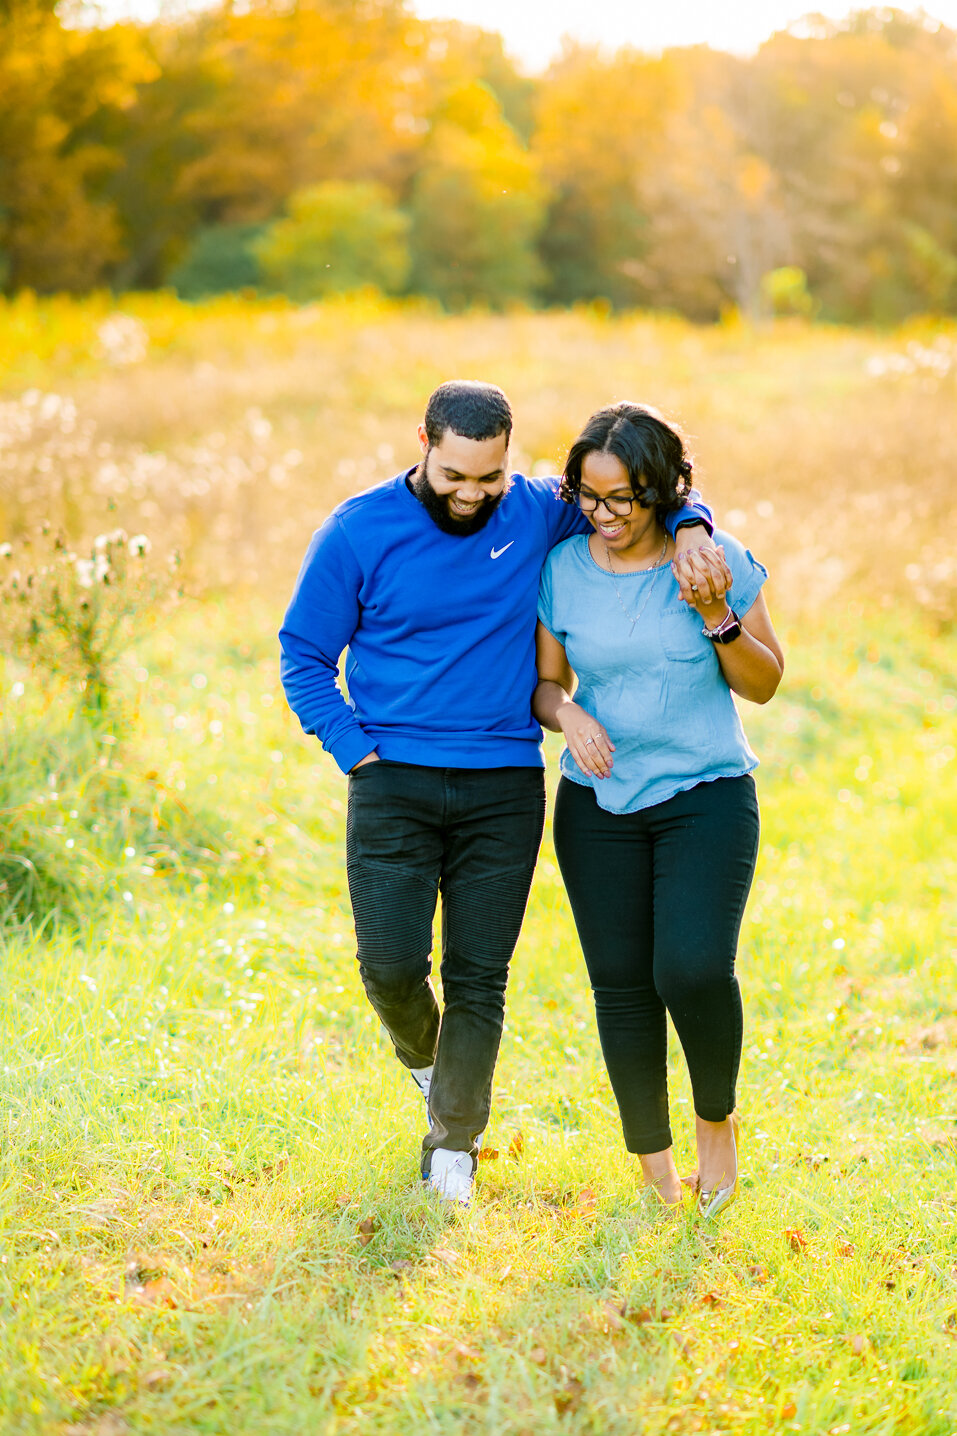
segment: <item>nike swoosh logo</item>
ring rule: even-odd
[[[514,540],[497,550],[493,547],[490,551],[490,557],[494,560],[501,556],[507,549],[511,547],[514,542]]]

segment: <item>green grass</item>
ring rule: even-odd
[[[11,699],[12,666],[0,680],[20,741],[5,769],[6,807],[72,894],[71,917],[36,930],[8,925],[2,969],[4,1128],[0,1173],[0,1428],[11,1433],[414,1433],[853,1432],[948,1436],[957,1429],[957,1301],[955,1036],[955,639],[932,637],[915,618],[874,632],[860,619],[788,641],[789,670],[776,702],[744,716],[762,763],[763,852],[739,958],[747,1021],[741,1088],[744,1184],[739,1202],[713,1232],[687,1220],[662,1225],[639,1193],[599,1054],[584,971],[550,845],[546,843],[513,973],[489,1139],[471,1212],[447,1215],[424,1196],[415,1177],[423,1111],[368,1010],[356,975],[342,853],[345,783],[316,747],[302,739],[276,688],[270,610],[212,604],[188,611],[124,662],[121,740],[91,755],[49,691],[31,685]],[[673,1109],[682,1171],[694,1166],[688,1081],[673,1043]]]

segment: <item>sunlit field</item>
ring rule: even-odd
[[[957,932],[955,594],[957,336],[932,323],[884,334],[789,325],[697,329],[677,319],[575,314],[456,317],[361,299],[307,309],[229,299],[190,309],[164,297],[11,302],[0,308],[0,524],[3,642],[0,807],[3,1063],[0,1429],[22,1436],[124,1436],[128,1433],[603,1433],[954,1433],[957,1429],[957,1025],[952,1001]],[[355,967],[342,847],[346,781],[290,716],[278,685],[275,631],[310,532],[338,499],[415,461],[414,428],[431,387],[457,374],[501,382],[516,409],[514,467],[549,473],[591,409],[615,396],[650,400],[685,424],[706,498],[772,571],[769,601],[787,647],[788,672],[773,704],[743,712],[760,767],[764,846],[739,958],[747,1021],[741,1084],[743,1192],[720,1225],[661,1221],[622,1146],[571,918],[547,840],[514,969],[493,1113],[472,1210],[448,1214],[416,1182],[424,1112],[364,1001]],[[694,1168],[689,1086],[675,1043],[672,1097],[681,1171]],[[75,636],[117,624],[93,703]],[[23,584],[77,605],[75,625],[51,637]],[[689,895],[707,853],[688,852]]]

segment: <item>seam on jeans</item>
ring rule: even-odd
[[[422,884],[432,891],[437,891],[438,878],[433,878],[408,868],[400,857],[395,860],[354,855],[347,860],[347,873],[358,868],[370,868],[386,874],[391,880],[398,874],[409,880]]]

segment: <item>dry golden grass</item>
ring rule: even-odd
[[[64,523],[76,542],[116,523],[183,550],[193,583],[206,589],[250,585],[282,598],[312,529],[338,500],[416,460],[415,427],[431,388],[449,376],[485,377],[501,384],[512,399],[516,420],[512,465],[525,472],[554,472],[585,417],[603,402],[628,396],[656,404],[683,424],[698,457],[698,479],[724,525],[739,534],[772,569],[775,607],[790,614],[847,603],[872,617],[897,603],[916,604],[941,621],[953,618],[957,576],[951,532],[957,512],[957,351],[954,328],[928,324],[891,334],[817,328],[791,320],[758,331],[739,324],[705,329],[665,316],[608,317],[600,311],[447,318],[421,306],[384,305],[366,297],[306,308],[228,299],[192,307],[163,295],[128,299],[112,314],[104,298],[0,306],[0,353],[10,353],[0,371],[0,526],[9,535],[41,517]]]

